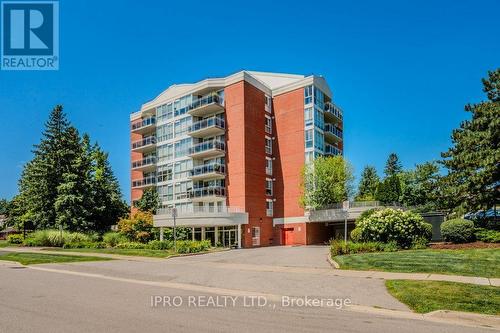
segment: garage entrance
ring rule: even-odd
[[[282,244],[285,245],[294,245],[294,228],[283,228],[282,231]]]

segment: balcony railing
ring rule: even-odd
[[[139,121],[132,124],[132,131],[135,131],[148,126],[153,125],[157,122],[156,121],[155,117],[150,117],[146,118],[141,120],[143,121]]]
[[[339,129],[335,126],[331,124],[325,124],[325,129],[324,127],[325,132],[328,132],[336,136],[342,140],[343,134],[342,130]]]
[[[150,136],[137,141],[136,141],[132,143],[132,149],[137,149],[146,146],[154,144],[156,144],[156,137],[152,136]]]
[[[218,104],[222,106],[222,99],[219,95],[215,94],[201,98],[191,103],[188,107],[188,112],[192,110],[194,110],[210,104]]]
[[[139,187],[152,186],[156,184],[156,176],[150,176],[137,180],[132,181],[132,187],[135,188]]]
[[[192,190],[188,192],[188,195],[190,199],[196,198],[211,197],[215,196],[224,197],[226,196],[226,191],[225,187],[217,186],[210,186],[208,187],[204,187],[192,189]]]
[[[218,214],[226,214],[245,213],[244,209],[237,207],[231,206],[233,207],[223,206],[224,207],[218,206],[194,206],[190,208],[183,210],[177,210],[178,216],[189,215],[195,215]],[[157,210],[155,215],[165,215],[172,216],[172,208],[163,207]]]
[[[212,141],[208,141],[193,145],[189,150],[189,154],[196,154],[211,150],[218,150],[225,151],[225,143],[221,141],[217,140],[210,140]]]
[[[156,157],[154,156],[150,156],[137,161],[133,161],[132,164],[132,169],[153,165],[156,163]]]
[[[325,154],[340,155],[341,155],[341,151],[338,148],[328,144],[326,144],[325,147]]]
[[[194,132],[211,127],[217,127],[221,129],[225,129],[225,120],[218,117],[210,117],[193,123],[189,128],[188,132]]]
[[[326,102],[328,103],[325,103],[324,111],[333,115],[339,119],[342,120],[343,118],[343,113],[337,106],[330,102]]]
[[[212,164],[210,164],[198,166],[194,167],[190,172],[191,176],[200,176],[206,174],[214,173],[225,174],[225,165],[216,163]]]

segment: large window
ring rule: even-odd
[[[186,138],[175,143],[175,156],[176,158],[183,157],[187,155],[188,155],[189,148],[191,147],[191,138]]]
[[[157,122],[166,121],[173,118],[173,108],[172,103],[170,103],[168,104],[162,105],[156,108],[158,109],[156,111],[157,115]]]
[[[273,216],[273,201],[271,199],[267,199],[266,202],[266,216],[271,217]]]
[[[265,132],[269,134],[272,134],[272,121],[271,117],[270,117],[266,115],[265,118]]]
[[[175,186],[175,199],[177,200],[187,198],[187,193],[192,187],[192,182],[190,181],[186,181],[184,182],[176,183]]]
[[[313,145],[313,130],[311,129],[307,129],[309,130],[305,130],[305,147],[307,148],[311,148]]]
[[[157,187],[159,196],[161,201],[172,201],[173,199],[173,185],[162,185],[164,186],[159,186]]]
[[[268,137],[266,137],[265,140],[265,152],[268,154],[272,154],[272,139]]]
[[[172,164],[167,164],[169,165],[162,165],[157,168],[157,181],[160,182],[168,181],[172,180]]]
[[[158,161],[161,162],[165,161],[169,161],[173,159],[173,144],[170,144],[166,145],[162,145],[157,148],[157,153]]]
[[[175,122],[175,136],[176,138],[184,135],[188,132],[189,127],[191,124],[191,119],[190,117],[186,117],[184,118],[179,120]]]
[[[157,142],[160,142],[169,140],[173,138],[173,124],[171,123],[167,123],[169,124],[166,124],[158,126],[157,131]]]
[[[314,125],[322,130],[324,129],[324,117],[323,112],[322,112],[317,108],[315,108],[314,111]]]
[[[192,169],[192,160],[190,159],[186,160],[175,163],[175,169],[174,167],[175,173],[175,179],[180,179],[189,177],[190,170]]]
[[[309,126],[313,124],[313,109],[312,107],[308,107],[304,109],[304,116],[305,126]]]
[[[324,94],[321,90],[316,87],[314,87],[314,104],[321,108],[322,110],[324,107]]]
[[[272,179],[266,178],[266,195],[271,196],[273,195],[273,183]]]
[[[315,130],[314,133],[314,147],[319,150],[323,151],[324,147],[324,137],[322,133],[317,130]]]
[[[268,175],[272,175],[273,173],[273,163],[272,158],[266,157],[266,174]]]
[[[304,104],[307,104],[305,105],[312,103],[312,100],[313,90],[312,86],[308,86],[304,88]]]

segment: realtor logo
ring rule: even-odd
[[[58,1],[1,1],[1,70],[57,70],[59,67],[59,18]]]

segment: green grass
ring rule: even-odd
[[[418,313],[426,313],[438,310],[446,310],[472,312],[494,315],[500,315],[500,287],[485,286],[452,282],[397,280],[387,280],[386,285],[389,293]]]
[[[500,277],[500,249],[465,249],[463,250],[412,250],[392,252],[369,253],[335,256],[334,260],[340,265],[341,269],[371,270],[397,272],[420,273],[433,273],[488,277]]]
[[[37,264],[52,263],[75,262],[97,261],[100,260],[112,260],[108,258],[85,256],[63,255],[46,254],[42,253],[25,253],[3,252],[0,251],[0,260],[11,261],[18,262],[23,265]]]
[[[12,245],[8,243],[7,240],[0,240],[0,248],[7,247],[7,246],[11,246]]]

